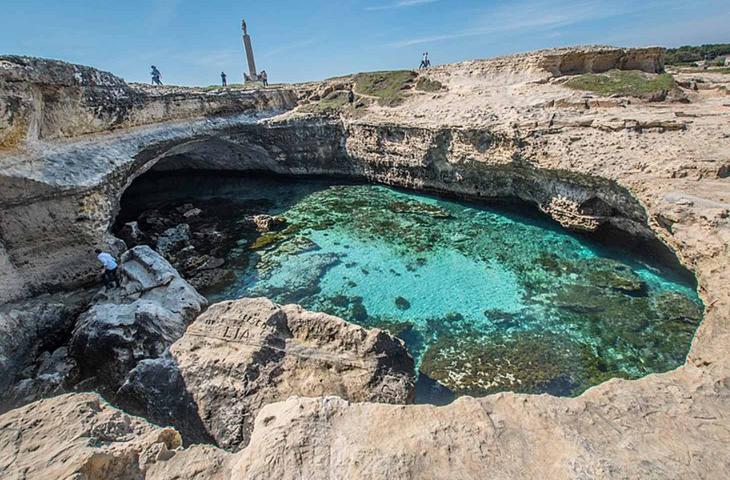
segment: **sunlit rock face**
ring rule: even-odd
[[[246,298],[213,305],[193,323],[163,357],[140,362],[130,374],[119,392],[120,400],[160,424],[173,424],[190,440],[214,443],[223,448],[237,451],[248,443],[256,415],[263,406],[295,396],[312,397],[334,395],[355,402],[407,403],[413,394],[413,361],[402,341],[381,330],[368,330],[323,313],[307,311],[296,305],[279,306],[264,298]]]
[[[573,396],[612,377],[635,378],[681,366],[703,311],[691,279],[672,268],[566,231],[553,222],[524,208],[493,208],[377,186],[324,181],[242,177],[225,179],[199,176],[141,179],[124,199],[120,226],[137,221],[139,242],[158,243],[183,223],[190,231],[190,245],[166,253],[171,262],[194,279],[206,271],[225,270],[229,275],[204,290],[212,301],[250,296],[266,296],[280,303],[298,303],[312,310],[326,312],[364,326],[383,328],[405,340],[420,373],[417,401],[442,402],[456,394],[482,395],[503,390]],[[276,228],[261,228],[262,217]]]

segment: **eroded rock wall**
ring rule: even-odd
[[[228,126],[254,121],[260,115],[270,115],[296,106],[296,94],[290,89],[210,91],[164,87],[152,89],[131,86],[113,75],[91,68],[54,61],[23,57],[0,57],[0,219],[0,303],[59,288],[77,287],[92,278],[96,266],[92,253],[95,245],[113,242],[106,232],[115,212],[119,194],[133,178],[151,165],[157,152],[164,152],[173,146]],[[56,143],[63,138],[74,138],[80,143]],[[115,130],[121,131],[116,135],[108,135]],[[39,156],[47,159],[38,164]]]
[[[522,157],[524,140],[520,137],[484,129],[462,128],[425,128],[322,120],[314,118],[246,125],[222,132],[214,139],[203,139],[175,147],[163,156],[153,168],[157,171],[183,169],[266,171],[289,175],[328,175],[350,177],[412,189],[440,192],[464,197],[490,199],[512,197],[534,204],[567,228],[591,232],[603,225],[609,224],[636,237],[652,239],[645,211],[626,189],[609,180],[559,169],[539,169]]]
[[[56,193],[41,192],[29,198],[27,189],[18,188],[0,218],[0,236],[5,242],[9,262],[26,282],[14,292],[6,292],[6,298],[28,290],[42,292],[55,285],[73,285],[88,279],[94,269],[93,246],[104,241],[124,190],[138,176],[151,168],[157,171],[183,169],[262,171],[290,175],[326,175],[350,177],[413,189],[426,190],[473,198],[492,198],[513,197],[534,204],[568,228],[590,232],[608,224],[639,238],[652,239],[644,210],[626,189],[609,180],[557,169],[541,169],[522,158],[524,140],[520,136],[473,128],[429,128],[348,122],[311,117],[289,120],[221,125],[203,133],[161,134],[140,150],[125,150],[125,155],[134,155],[92,187]],[[116,144],[87,146],[80,154],[93,149],[98,159],[118,152]],[[133,136],[128,142],[139,141]]]
[[[219,92],[181,90],[168,87],[145,89],[127,84],[124,80],[109,73],[92,68],[59,61],[17,56],[0,56],[0,150],[18,147],[31,141],[74,137],[82,135],[167,121],[206,116],[234,114],[252,109],[273,109],[292,104],[294,97],[291,91],[279,90],[249,92],[242,95],[235,91]]]

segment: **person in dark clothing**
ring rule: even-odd
[[[428,52],[424,52],[422,56],[422,60],[420,64],[419,69],[422,69],[429,68],[431,64],[430,60],[428,56]]]
[[[102,278],[106,287],[108,288],[110,284],[114,284],[116,287],[120,287],[120,283],[117,276],[117,271],[118,265],[115,259],[110,253],[101,251],[98,247],[95,251],[97,255],[97,259],[103,264],[103,273]]]
[[[267,87],[268,85],[268,76],[266,71],[264,69],[259,75],[264,87]]]
[[[348,93],[348,102],[351,104],[353,104],[355,99],[355,95],[351,86]]]
[[[222,86],[227,86],[227,77],[225,73],[223,72],[221,72],[221,76]]]
[[[161,74],[159,70],[158,70],[156,66],[152,65],[151,68],[152,85],[162,85],[162,83],[160,79],[161,78]]]

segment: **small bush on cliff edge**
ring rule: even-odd
[[[670,74],[651,75],[638,71],[627,71],[613,70],[602,74],[586,74],[573,77],[565,82],[565,86],[578,90],[590,91],[602,95],[619,95],[643,97],[659,93],[663,91],[669,92],[677,88],[674,78]]]
[[[416,83],[416,90],[427,92],[436,92],[442,90],[443,86],[439,81],[429,79],[429,78],[421,76],[418,79]]]
[[[360,73],[355,76],[355,91],[357,94],[374,97],[378,98],[378,103],[383,106],[396,106],[402,103],[405,97],[404,92],[412,87],[413,82],[417,76],[416,72],[412,71],[386,71],[384,72],[378,72]]]
[[[339,113],[348,103],[348,93],[345,91],[334,91],[322,99],[317,102],[306,105],[301,108],[302,112],[318,114],[331,115]]]

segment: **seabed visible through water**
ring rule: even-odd
[[[263,295],[279,303],[297,303],[310,310],[327,312],[363,326],[382,328],[403,339],[415,359],[418,374],[416,402],[446,403],[457,394],[482,395],[499,391],[575,395],[612,377],[633,378],[674,369],[683,363],[703,311],[691,275],[574,234],[525,206],[498,208],[373,185],[340,183],[336,180],[193,175],[141,180],[125,195],[128,209],[140,211],[141,205],[190,204],[203,210],[202,218],[223,232],[253,213],[266,213],[287,219],[281,231],[239,237],[221,254],[236,276],[227,286],[207,293],[211,301]]]

